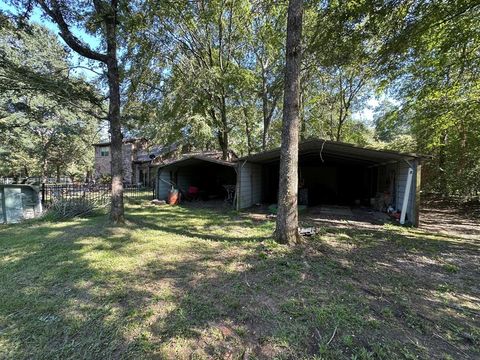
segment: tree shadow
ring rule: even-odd
[[[246,215],[232,210],[226,211],[219,211],[194,207],[179,207],[175,210],[156,207],[153,213],[138,209],[129,214],[128,219],[132,221],[137,226],[183,236],[221,242],[256,242],[266,240],[272,238],[272,228],[268,225],[259,231],[258,222],[254,221]],[[245,236],[251,233],[256,233],[256,236]]]
[[[151,281],[169,280],[172,298],[159,300],[159,306],[168,309],[160,314],[150,328],[153,348],[160,349],[157,353],[167,358],[189,358],[193,357],[238,358],[249,354],[257,358],[312,356],[321,355],[349,357],[365,351],[373,356],[395,357],[406,352],[423,357],[440,357],[447,353],[454,357],[475,358],[478,354],[478,319],[466,318],[476,313],[475,306],[455,302],[445,303],[437,293],[442,285],[458,281],[464,285],[458,289],[459,296],[479,299],[475,283],[479,272],[474,268],[477,260],[469,255],[478,254],[478,244],[455,242],[441,236],[433,238],[420,231],[403,233],[394,228],[378,230],[338,229],[325,229],[321,236],[307,240],[304,245],[296,248],[286,248],[267,242],[252,244],[248,253],[225,255],[225,249],[215,251],[196,249],[192,259],[170,262],[155,260],[148,264]],[[431,261],[447,253],[456,255],[463,264],[461,270],[467,278],[453,274],[440,262]],[[335,328],[340,344],[329,345],[329,340]],[[231,263],[227,271],[220,264]],[[331,236],[336,239],[331,242],[323,236]]]
[[[95,256],[115,257],[125,251],[127,246],[132,241],[128,234],[119,235],[115,228],[110,227],[105,217],[96,217],[56,223],[35,222],[27,229],[19,226],[0,229],[0,234],[3,238],[0,243],[1,275],[0,297],[2,301],[0,308],[0,336],[3,355],[7,358],[110,358],[116,354],[125,353],[132,344],[126,329],[142,317],[141,309],[150,301],[151,295],[149,291],[138,286],[138,281],[130,271],[119,271],[117,267],[99,266],[95,263]],[[8,239],[1,235],[8,234]],[[129,349],[134,354],[135,349]]]
[[[302,245],[293,248],[278,245],[269,238],[273,228],[273,222],[252,220],[248,214],[200,209],[152,207],[142,205],[129,206],[126,226],[116,228],[110,227],[105,217],[82,219],[61,223],[37,223],[28,228],[1,228],[0,235],[9,234],[0,243],[0,346],[8,351],[5,357],[16,358],[84,357],[93,358],[292,358],[307,357],[340,358],[360,357],[397,358],[404,355],[438,359],[447,353],[454,358],[474,358],[479,356],[478,304],[478,242],[415,230],[392,227],[378,227],[374,229],[323,227],[318,235],[306,239]]]

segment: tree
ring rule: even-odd
[[[44,27],[36,25],[30,25],[21,23],[17,26],[14,21],[6,16],[0,14],[0,93],[6,97],[11,96],[24,97],[41,94],[61,107],[75,108],[100,119],[104,117],[103,108],[104,103],[96,88],[77,76],[72,76],[71,70],[73,70],[68,60],[68,53],[61,44],[57,41],[57,37]]]
[[[242,0],[203,1],[178,1],[175,7],[154,1],[146,1],[141,9],[143,23],[137,22],[132,26],[128,57],[134,66],[130,67],[131,84],[128,89],[129,99],[126,109],[142,122],[142,130],[164,138],[165,133],[155,134],[155,127],[167,130],[174,141],[181,137],[196,147],[203,148],[215,146],[225,153],[230,149],[241,155],[279,144],[276,121],[280,115],[283,75],[282,61],[286,22],[286,8],[284,4]],[[275,126],[270,136],[271,124]]]
[[[275,237],[277,242],[285,244],[293,244],[299,241],[298,226],[298,210],[297,206],[298,180],[298,152],[299,130],[299,109],[301,57],[302,51],[301,47],[302,31],[303,0],[290,0],[288,8],[285,77],[283,115],[282,140],[280,162],[280,170],[278,206]]]
[[[259,92],[261,99],[261,111],[263,123],[262,140],[262,151],[267,150],[269,129],[277,108],[278,101],[282,94],[283,67],[282,60],[284,56],[283,44],[285,29],[285,12],[282,6],[275,6],[275,4],[259,2],[253,9],[256,15],[251,25],[253,36],[251,47],[255,56],[255,71],[260,80],[258,83]]]
[[[153,75],[160,80],[155,87],[132,87],[132,92],[138,99],[150,99],[150,95],[157,90],[158,84],[162,84],[164,91],[156,105],[157,109],[161,107],[164,125],[176,132],[178,137],[182,136],[195,141],[192,137],[200,127],[202,132],[209,131],[216,141],[225,159],[229,156],[231,145],[230,135],[234,128],[240,125],[238,118],[232,115],[232,110],[240,101],[240,89],[245,87],[252,77],[252,72],[245,67],[245,49],[249,40],[249,33],[244,20],[250,15],[247,0],[239,1],[180,1],[173,7],[153,1],[146,2],[142,8],[144,24],[133,24],[131,31],[135,34],[135,39],[142,39],[137,44],[133,44],[129,54],[132,62],[146,65],[132,70],[133,78],[143,78],[145,72]],[[161,68],[145,70],[150,64],[145,64],[141,58],[156,64],[161,57],[167,58]]]
[[[78,77],[71,75],[67,52],[59,42],[57,37],[44,27],[37,25],[23,25],[17,28],[12,20],[5,19],[0,28],[0,114],[0,174],[8,175],[40,176],[44,178],[54,175],[58,178],[66,173],[84,181],[85,172],[92,166],[93,154],[91,143],[95,141],[98,119],[103,116],[103,101],[94,88]]]
[[[124,223],[123,184],[122,134],[120,112],[120,76],[117,51],[118,42],[119,0],[94,0],[93,3],[63,0],[36,0],[34,1],[42,10],[59,28],[61,37],[69,47],[80,55],[88,59],[101,62],[106,68],[109,104],[107,117],[110,126],[112,166],[112,192],[110,216],[113,223]],[[104,41],[105,51],[96,51],[72,33],[72,26],[81,27],[86,31],[101,34]],[[24,7],[30,12],[32,2],[28,0],[23,2]]]
[[[323,2],[316,7],[306,9],[304,19],[305,48],[302,65],[301,112],[301,137],[306,138],[311,136],[327,138],[336,141],[353,141],[358,136],[351,130],[358,129],[360,124],[352,116],[354,112],[362,109],[365,105],[364,101],[370,92],[375,79],[377,66],[375,41],[378,41],[378,35],[369,26],[368,17],[365,13],[365,8],[369,1],[348,1],[344,2]]]
[[[385,87],[397,101],[396,107],[379,125],[377,135],[383,136],[387,130],[401,136],[411,135],[420,153],[433,154],[434,158],[426,163],[422,171],[426,190],[431,190],[446,195],[477,196],[480,185],[480,133],[479,100],[480,78],[478,71],[480,66],[478,50],[480,45],[480,31],[478,24],[480,9],[479,2],[462,0],[453,2],[418,2],[410,3],[406,1],[392,2],[381,9],[382,16],[371,20],[384,35],[379,54],[382,71],[386,75],[384,79]],[[401,139],[392,139],[396,142]]]

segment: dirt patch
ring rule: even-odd
[[[462,210],[453,208],[438,208],[424,207],[421,213],[420,224],[420,228],[431,232],[435,232],[448,235],[460,236],[464,238],[479,239],[480,237],[480,219],[473,217],[467,217],[465,213]]]

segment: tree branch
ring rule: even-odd
[[[87,58],[105,63],[106,63],[108,58],[107,55],[94,51],[91,49],[79,39],[75,36],[74,36],[64,18],[60,8],[59,4],[56,0],[52,0],[52,8],[50,8],[44,0],[38,0],[39,5],[43,10],[58,26],[60,30],[60,35],[65,42],[76,52],[81,55]]]

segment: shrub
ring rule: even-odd
[[[45,213],[45,217],[55,220],[66,219],[75,217],[80,216],[88,216],[93,214],[98,211],[107,207],[104,203],[95,200],[89,199],[80,198],[76,199],[58,199],[54,200]]]

